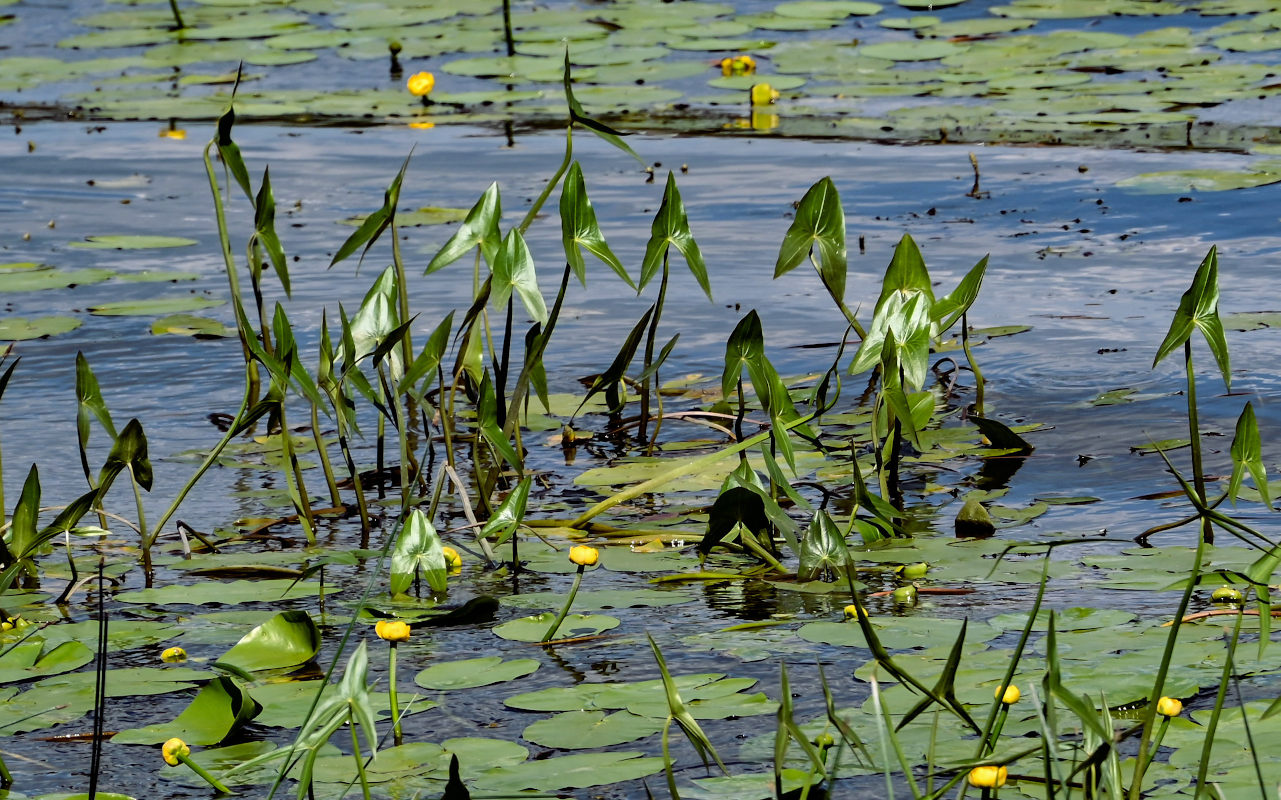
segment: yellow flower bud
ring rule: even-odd
[[[462,562],[461,556],[456,549],[448,546],[444,546],[442,551],[445,559],[446,569],[450,572],[456,572],[461,570]]]
[[[734,64],[734,59],[727,57],[722,59],[719,63],[723,76],[728,77],[733,74]]]
[[[379,620],[375,626],[375,633],[382,639],[394,643],[408,641],[411,634],[411,628],[406,622],[399,620]]]
[[[1002,687],[998,687],[995,693],[995,697],[999,698],[1002,703],[1008,706],[1017,703],[1021,697],[1021,693],[1018,687],[1013,685]]]
[[[835,746],[835,738],[829,733],[825,732],[820,734],[813,740],[813,744],[822,749],[828,749]]]
[[[171,738],[162,745],[162,756],[165,763],[171,766],[175,766],[180,763],[180,759],[189,756],[191,751],[189,746],[180,738]]]
[[[767,105],[772,104],[780,97],[780,93],[767,83],[760,83],[752,86],[750,90],[750,102],[752,106]]]
[[[407,81],[407,87],[411,94],[418,97],[423,97],[429,94],[433,90],[435,83],[435,79],[433,74],[429,72],[419,72],[410,76]]]
[[[998,788],[1006,784],[1008,773],[1006,766],[980,766],[971,770],[968,777],[968,781],[972,786],[980,788]]]
[[[599,556],[599,551],[595,548],[584,545],[578,545],[571,548],[569,555],[569,560],[573,563],[580,566],[589,566],[594,565],[598,562]]]
[[[166,649],[162,652],[160,657],[163,662],[170,663],[181,662],[187,660],[187,652],[181,647],[175,646]]]
[[[1181,712],[1183,707],[1180,700],[1166,696],[1162,696],[1157,703],[1157,712],[1162,715],[1168,717],[1178,716]]]
[[[854,604],[851,604],[844,607],[843,612],[846,620],[853,620],[860,616],[867,619],[867,614],[866,610]]]
[[[756,61],[749,55],[740,55],[735,60],[738,74],[754,74],[756,71]]]
[[[12,631],[14,627],[13,622],[5,621],[0,624],[0,632],[7,632]]]
[[[1231,604],[1241,604],[1244,600],[1243,592],[1231,586],[1224,586],[1213,591],[1212,596],[1212,601],[1216,603]]]

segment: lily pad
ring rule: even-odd
[[[641,716],[625,711],[610,713],[592,710],[580,710],[563,712],[547,719],[529,725],[522,733],[522,738],[535,744],[560,749],[590,749],[628,743],[658,733],[667,722],[665,718],[661,719],[650,716]]]
[[[225,301],[200,296],[113,301],[95,305],[88,308],[89,313],[99,316],[132,316],[167,315],[219,306]]]
[[[16,317],[6,317],[0,320],[0,340],[22,341],[58,335],[74,330],[83,324],[79,319],[63,316],[47,316],[34,318]]]
[[[83,242],[69,242],[70,247],[90,249],[106,249],[125,250],[182,247],[197,245],[197,240],[181,237],[154,235],[98,235],[87,236]]]
[[[414,678],[415,683],[427,689],[440,690],[454,690],[472,688],[507,682],[531,674],[539,668],[539,661],[532,659],[515,659],[504,662],[501,657],[495,656],[435,664],[419,672]]]
[[[172,314],[152,322],[151,332],[156,335],[171,335],[190,336],[198,338],[228,338],[236,335],[236,330],[219,321],[209,318],[186,314]]]
[[[200,582],[188,584],[175,584],[162,587],[121,592],[114,599],[131,604],[180,605],[236,604],[255,602],[273,603],[288,599],[313,596],[319,593],[321,584],[315,581],[299,582],[283,579],[272,580],[219,582]]]
[[[545,792],[594,786],[638,779],[663,771],[664,759],[646,756],[638,752],[622,751],[618,752],[588,753],[528,761],[514,766],[495,768],[476,777],[473,791],[486,794],[506,794],[528,790]]]
[[[623,608],[661,607],[692,602],[695,598],[690,595],[669,591],[651,589],[582,590],[576,595],[574,607],[585,610],[603,610]],[[559,608],[564,602],[564,594],[556,592],[539,592],[514,595],[503,598],[502,605],[518,608]]]
[[[1117,181],[1118,186],[1146,193],[1160,194],[1165,193],[1172,194],[1193,191],[1216,192],[1252,188],[1281,182],[1281,167],[1248,171],[1199,169],[1165,171],[1140,174]]]
[[[94,659],[94,652],[83,643],[71,641],[65,642],[49,647],[45,641],[38,639],[25,641],[7,650],[0,658],[0,684],[27,680],[71,671],[83,666]]]
[[[229,664],[247,672],[295,667],[310,661],[318,652],[321,640],[319,629],[306,611],[292,610],[279,613],[249,632],[235,645],[219,658],[219,662]]]
[[[114,275],[114,271],[97,268],[86,268],[73,270],[48,269],[0,273],[0,293],[14,292],[35,291],[99,283]]]
[[[502,638],[516,641],[539,642],[557,616],[553,611],[509,621],[493,627],[493,632]],[[565,639],[598,635],[619,625],[621,621],[615,617],[600,615],[569,614],[561,623],[551,639]]]

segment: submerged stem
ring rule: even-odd
[[[551,640],[569,612],[581,583],[583,574],[585,569],[585,565],[579,564],[577,570],[574,580],[564,605],[559,613],[551,625],[543,635],[539,642],[547,642]]]

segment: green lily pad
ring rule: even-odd
[[[835,19],[839,20],[849,16],[869,16],[877,14],[882,10],[882,6],[876,3],[853,0],[792,0],[778,4],[774,9],[774,13],[783,16],[805,18]]]
[[[214,677],[212,672],[179,666],[169,667],[132,667],[108,670],[105,685],[106,697],[128,697],[156,695],[193,688],[197,685]],[[92,707],[97,673],[90,671],[83,671],[46,678],[34,684],[32,688],[44,691],[64,702],[74,695],[83,693],[83,701]]]
[[[88,308],[89,313],[99,316],[136,316],[165,315],[203,309],[222,305],[224,301],[200,296],[113,301],[95,305]]]
[[[118,593],[115,599],[131,604],[184,605],[234,604],[256,602],[273,603],[288,599],[313,596],[319,593],[321,584],[315,581],[297,582],[285,579],[253,581],[243,580],[228,582],[200,582],[182,585],[176,584],[157,588],[136,590]]]
[[[793,75],[778,75],[756,74],[754,75],[728,76],[718,77],[708,81],[708,85],[716,88],[747,91],[756,84],[767,83],[775,89],[782,91],[796,88],[803,85],[807,82],[805,78]]]
[[[22,341],[58,335],[74,330],[82,325],[81,321],[72,317],[58,316],[49,316],[36,318],[14,317],[6,317],[0,320],[0,340]]]
[[[935,60],[962,53],[968,48],[964,45],[960,45],[945,41],[916,40],[900,42],[882,42],[859,47],[859,53],[866,57],[899,62],[909,62]]]
[[[154,335],[173,335],[190,336],[198,338],[227,338],[236,336],[236,330],[219,321],[209,318],[186,314],[171,314],[152,322],[151,331]]]
[[[502,638],[516,641],[539,642],[557,616],[553,611],[509,621],[496,626],[492,629],[494,633]],[[551,639],[564,639],[597,635],[620,625],[621,621],[615,617],[600,615],[569,614],[561,623]]]
[[[454,690],[472,688],[507,682],[531,674],[539,668],[539,661],[532,659],[518,659],[503,661],[501,657],[494,656],[435,664],[419,672],[414,678],[415,683],[427,689],[440,690]]]
[[[638,752],[620,751],[613,752],[577,754],[523,762],[519,765],[495,768],[477,776],[474,782],[473,791],[486,794],[504,794],[528,790],[544,792],[588,787],[639,779],[663,771],[664,759],[644,756]]]
[[[303,664],[314,658],[319,649],[321,641],[320,631],[308,613],[301,610],[292,610],[279,613],[253,629],[228,651],[219,658],[219,662],[229,664],[247,672],[295,667]]]
[[[151,270],[146,270],[136,273],[117,273],[117,279],[125,282],[138,283],[173,282],[197,280],[200,276],[198,273],[186,272]]]
[[[412,211],[398,211],[395,218],[396,224],[401,227],[430,226],[463,221],[469,209],[433,207],[429,206]],[[342,220],[342,224],[356,226],[363,223],[368,215],[357,215]],[[473,93],[483,95],[483,99],[492,101],[502,98],[502,92]],[[465,104],[473,104],[482,101],[478,99],[470,99],[470,102],[465,102],[456,96],[451,96],[448,102],[461,102]],[[538,93],[519,93],[525,96],[536,95]]]
[[[72,671],[94,660],[94,652],[81,642],[68,641],[49,647],[42,639],[27,640],[7,650],[0,658],[0,684],[27,680]]]
[[[47,269],[30,271],[11,272],[0,274],[0,293],[12,292],[35,291],[99,283],[114,275],[114,271],[98,268],[87,268],[72,270]]]
[[[1271,328],[1281,328],[1281,312],[1267,311],[1255,311],[1224,314],[1220,317],[1223,327],[1229,330],[1240,331],[1250,331]]]
[[[196,240],[181,237],[154,235],[99,235],[95,236],[87,236],[84,242],[71,242],[68,246],[77,248],[92,249],[106,249],[125,250],[184,247],[198,244]]]
[[[546,747],[561,749],[591,749],[627,743],[658,733],[667,722],[665,718],[661,719],[650,716],[641,716],[625,711],[610,713],[592,710],[565,711],[547,719],[541,720],[526,727],[521,735],[527,741]]]
[[[210,745],[220,743],[234,731],[254,718],[261,710],[261,706],[230,678],[219,676],[206,685],[191,702],[173,721],[120,731],[113,738],[113,742],[128,744],[159,744],[171,738],[181,738],[189,744]]]
[[[1281,169],[1274,169],[1247,171],[1196,169],[1144,173],[1120,180],[1116,185],[1146,193],[1182,193],[1192,191],[1202,191],[1213,192],[1252,188],[1281,182]]]

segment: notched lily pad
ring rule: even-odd
[[[85,241],[68,243],[70,247],[90,249],[105,249],[126,250],[183,247],[197,245],[198,241],[182,237],[151,235],[96,235],[85,237]]]
[[[49,316],[36,318],[10,317],[0,319],[0,340],[22,341],[58,335],[79,328],[82,324],[81,320],[64,316]]]
[[[204,309],[222,305],[223,301],[201,296],[190,296],[186,297],[115,301],[98,304],[88,308],[89,313],[99,316],[143,316],[176,313]]]

